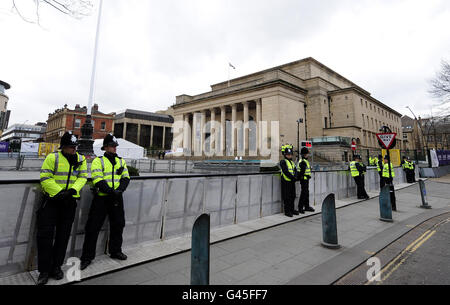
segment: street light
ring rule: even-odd
[[[296,121],[298,126],[297,131],[297,149],[298,155],[297,153],[299,160],[300,158],[300,144],[299,131],[299,127],[300,123],[303,123],[303,118],[300,118]]]

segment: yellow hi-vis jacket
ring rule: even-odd
[[[352,177],[356,177],[360,175],[360,174],[356,166],[356,161],[352,161],[351,163],[350,161],[350,169]]]
[[[285,158],[285,162],[287,166],[287,168],[289,172],[292,176],[295,176],[295,168],[296,170],[295,163],[293,161],[286,159]],[[287,175],[286,176],[282,170],[281,171],[281,175],[285,181],[286,181],[290,182],[291,180]]]
[[[120,179],[125,178],[131,179],[130,178],[126,162],[121,158],[115,157],[116,163],[114,167],[107,157],[103,156],[94,159],[91,166],[91,175],[94,185],[103,180],[107,181],[108,186],[115,190],[119,187],[120,183]],[[98,196],[106,196],[108,195],[102,192],[98,192]],[[121,172],[117,172],[121,168],[123,168]]]
[[[88,178],[87,163],[85,157],[77,153],[76,154],[79,165],[75,170],[61,152],[56,152],[48,155],[44,161],[40,173],[40,182],[43,190],[49,197],[53,197],[63,190],[74,189],[77,193],[72,197],[79,198],[81,190],[86,183]]]
[[[389,164],[387,163],[386,162],[383,166],[383,171],[382,176],[385,178],[389,178]],[[391,170],[391,177],[393,178],[395,177],[395,173],[394,168],[392,164],[392,163],[390,164]]]
[[[303,178],[302,176],[301,178],[300,176],[300,180],[308,180],[311,176],[311,170],[309,161],[306,159],[300,159],[300,161],[298,163],[298,171],[300,172],[301,163],[305,161],[306,167]]]

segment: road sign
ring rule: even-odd
[[[392,145],[397,134],[395,133],[378,133],[376,135],[379,140],[380,143],[384,148],[389,149],[390,149]]]
[[[301,147],[312,148],[312,142],[310,141],[302,141],[301,143]]]

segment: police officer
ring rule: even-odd
[[[59,148],[61,151],[49,154],[43,163],[40,173],[40,182],[44,195],[44,199],[40,208],[37,212],[37,232],[38,266],[39,275],[37,285],[44,285],[48,282],[49,276],[57,280],[63,279],[64,275],[61,268],[65,258],[68,243],[72,226],[75,216],[77,204],[76,200],[80,198],[80,192],[87,181],[87,165],[85,157],[76,152],[78,141],[77,137],[70,132],[66,132],[61,139]]]
[[[361,158],[358,154],[354,156],[354,161],[350,162],[350,168],[351,174],[354,179],[357,186],[357,198],[360,199],[368,199],[370,198],[366,192],[365,190],[364,181],[364,176],[366,172],[366,167],[362,162]]]
[[[384,184],[387,184],[392,185],[393,183],[393,179],[395,176],[395,172],[392,163],[390,165],[391,175],[389,175],[389,167],[388,156],[387,154],[384,158],[383,170],[382,175],[384,182]]]
[[[406,171],[407,182],[410,183],[412,183],[416,182],[415,179],[415,166],[413,162],[408,158],[407,158],[406,162],[407,166]]]
[[[282,148],[282,153],[285,159],[281,160],[279,165],[281,169],[281,193],[284,206],[284,211],[285,215],[289,217],[293,217],[293,214],[298,215],[299,213],[294,210],[294,205],[296,194],[296,186],[295,186],[297,171],[295,164],[292,160],[293,155],[293,151],[292,146],[288,145],[284,145]]]
[[[311,178],[311,170],[310,165],[308,161],[309,151],[305,146],[301,150],[301,157],[298,164],[298,179],[300,182],[301,188],[301,192],[298,204],[299,213],[304,214],[305,211],[312,212],[316,211],[309,205],[309,181]]]
[[[122,235],[125,224],[125,219],[122,193],[127,189],[130,179],[125,160],[119,157],[116,153],[117,146],[119,145],[117,140],[112,134],[108,134],[104,139],[102,149],[105,150],[104,156],[98,157],[93,160],[91,168],[91,174],[94,185],[98,191],[95,195],[93,199],[85,229],[85,237],[81,259],[80,269],[83,270],[90,264],[95,257],[97,240],[105,219],[108,215],[110,226],[109,251],[111,258],[122,260],[126,260],[127,256],[122,251],[122,244],[123,240]]]
[[[404,172],[407,182],[409,183],[410,178],[409,175],[408,171],[409,167],[409,165],[407,161],[407,157],[405,156],[403,156],[401,163],[402,168]]]

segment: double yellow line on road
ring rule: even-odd
[[[411,243],[393,260],[387,265],[378,273],[375,275],[374,279],[379,277],[381,280],[377,282],[378,285],[390,277],[391,274],[395,271],[405,262],[407,258],[419,248],[432,236],[436,233],[436,228],[441,225],[445,223],[450,222],[450,218],[442,221],[436,224],[430,229],[428,230],[418,238]],[[373,283],[373,280],[365,283],[365,285],[369,285]],[[386,275],[386,273],[392,266],[392,268]]]

